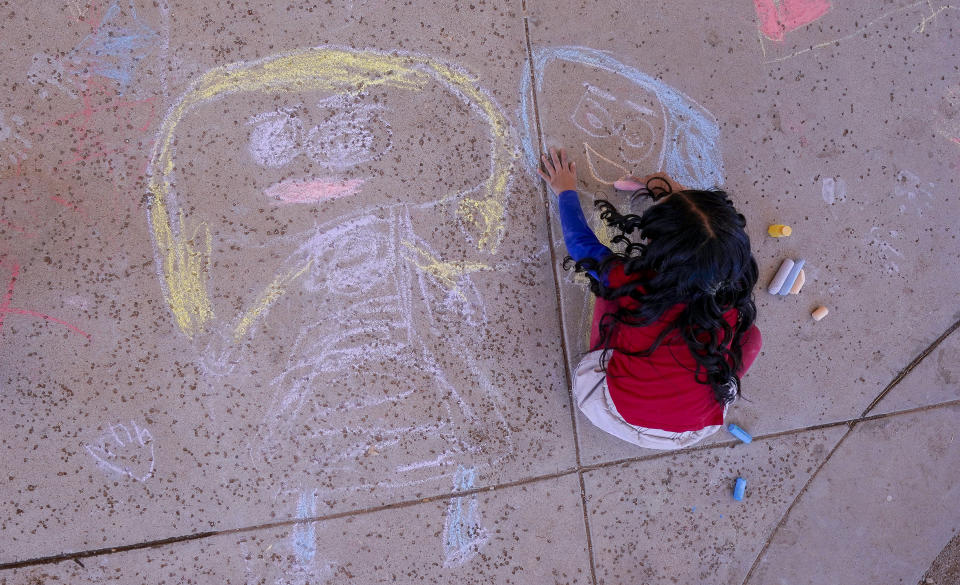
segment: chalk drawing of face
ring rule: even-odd
[[[150,220],[160,280],[176,326],[197,346],[199,367],[215,389],[237,384],[238,409],[247,408],[257,420],[248,452],[260,470],[276,471],[286,492],[305,485],[333,491],[400,487],[442,480],[445,487],[458,467],[483,454],[484,465],[493,465],[513,449],[499,404],[502,399],[475,352],[468,349],[486,320],[486,307],[475,281],[490,267],[502,234],[504,202],[519,151],[500,107],[461,69],[424,56],[321,47],[214,69],[198,79],[168,112],[150,160]],[[481,161],[473,171],[457,172],[464,156]],[[245,396],[268,387],[268,406],[257,411],[261,398]],[[443,357],[456,353],[456,366]]]
[[[523,125],[523,142],[530,168],[534,168],[539,158],[535,142],[532,100],[536,89],[545,141],[550,146],[575,147],[587,164],[582,170],[585,179],[607,186],[625,174],[646,174],[663,171],[690,188],[706,188],[723,185],[723,168],[719,145],[719,127],[713,116],[704,108],[682,93],[601,51],[583,47],[555,47],[534,50],[533,66],[537,87],[533,87],[528,79],[523,79],[521,89]]]
[[[665,124],[665,116],[661,105],[654,94],[641,88],[616,93],[589,83],[583,83],[584,90],[575,106],[570,107],[569,100],[549,101],[543,110],[545,118],[549,120],[564,112],[572,112],[568,117],[570,123],[581,132],[576,136],[578,145],[582,144],[590,174],[600,183],[610,185],[623,176],[631,173],[633,169],[658,168],[662,162],[663,131]],[[613,74],[605,74],[610,83],[603,84],[608,88],[616,84]],[[567,97],[566,93],[560,93],[560,97]]]

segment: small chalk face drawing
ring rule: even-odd
[[[247,452],[262,469],[287,469],[280,489],[299,490],[305,477],[324,491],[403,487],[451,477],[459,464],[482,455],[488,467],[512,452],[512,441],[502,413],[502,397],[476,350],[470,350],[488,319],[478,280],[490,273],[503,232],[505,203],[519,152],[513,131],[495,100],[463,69],[422,55],[318,47],[213,69],[195,81],[168,112],[152,153],[149,214],[160,281],[174,321],[197,349],[199,366],[214,389],[240,365],[263,359],[263,367],[240,383],[269,388],[268,399]],[[188,162],[214,145],[242,144],[242,149],[217,151],[217,171],[190,173]],[[425,146],[458,152],[425,169]],[[473,170],[459,173],[444,162],[462,163],[463,156],[478,160]],[[220,172],[228,173],[243,190],[220,188]],[[193,122],[213,118],[223,122],[216,127]],[[439,118],[458,130],[436,129]],[[421,105],[410,113],[410,98]],[[456,353],[456,364],[441,358]],[[209,107],[221,115],[204,116]]]
[[[637,168],[658,168],[661,163],[659,146],[662,141],[665,118],[661,105],[652,93],[641,88],[635,88],[626,96],[619,96],[588,83],[569,120],[584,134],[583,145],[590,171],[597,182],[609,185],[631,171],[626,165]],[[616,153],[616,157],[610,158],[600,153]]]
[[[575,158],[587,164],[581,165],[595,184],[609,185],[626,174],[643,175],[663,171],[690,188],[707,188],[724,184],[723,167],[719,145],[719,127],[712,114],[682,93],[603,52],[583,47],[558,47],[534,50],[533,61],[535,88],[526,77],[521,83],[523,142],[530,168],[535,168],[540,156],[535,141],[532,105],[533,91],[542,96],[545,87],[559,87],[563,79],[586,79],[576,91],[564,91],[540,98],[541,120],[547,146],[563,146],[576,149]]]
[[[113,473],[127,476],[139,482],[145,482],[153,475],[155,466],[155,447],[152,435],[148,429],[132,420],[128,424],[120,422],[111,424],[92,442],[83,444],[84,448],[99,466]]]

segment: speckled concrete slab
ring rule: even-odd
[[[605,468],[584,474],[598,585],[631,582],[648,584],[693,583],[741,584],[765,541],[806,482],[846,431],[845,426],[799,433],[732,447],[719,447]],[[748,480],[743,502],[732,499],[733,486],[738,476]]]
[[[693,1],[648,3],[636,14],[625,14],[618,6],[589,4],[565,10],[534,0],[529,3],[536,94],[544,144],[572,148],[581,174],[584,201],[602,196],[626,207],[626,194],[613,192],[607,184],[618,174],[671,171],[690,186],[724,185],[746,217],[760,274],[756,296],[765,349],[745,381],[745,397],[731,412],[758,434],[856,418],[901,369],[957,319],[960,244],[956,236],[958,146],[956,79],[947,62],[935,56],[955,53],[956,10],[931,11],[923,2],[892,7],[889,14],[868,7],[796,2],[795,12],[773,2],[741,3],[721,10]],[[571,282],[562,284],[568,358],[574,363],[584,348],[589,302],[584,286]],[[773,297],[764,289],[784,258],[806,258],[807,283],[799,296]],[[612,460],[623,452],[581,434],[584,461]],[[777,240],[766,235],[768,224],[791,224],[795,235]],[[814,323],[809,313],[820,304],[832,311],[824,321]],[[786,50],[815,36],[819,40],[811,50]],[[814,15],[812,8],[821,4],[829,10]]]
[[[960,334],[954,331],[876,405],[869,414],[881,414],[941,403],[960,399]]]
[[[894,416],[857,425],[816,477],[776,534],[746,585],[777,583],[848,583],[852,585],[879,583],[915,583],[960,527],[960,513],[956,505],[957,484],[960,477],[960,455],[955,428],[960,406]]]
[[[517,90],[526,71],[523,21],[510,3],[394,5],[360,1],[296,5],[115,1],[25,7],[3,17],[3,85],[12,93],[2,107],[3,273],[15,291],[4,300],[2,412],[4,485],[0,560],[5,561],[251,525],[291,517],[304,490],[317,492],[317,509],[326,514],[449,492],[458,468],[469,469],[477,487],[570,469],[575,457],[543,203],[521,165]]]
[[[0,584],[13,585],[44,583],[140,583],[146,585],[182,583],[212,583],[235,584],[263,583],[293,585],[347,581],[370,583],[416,582],[420,583],[587,584],[591,580],[579,486],[575,473],[560,478],[450,499],[445,499],[359,516],[219,536],[153,548],[83,559],[81,566],[73,561],[0,573]],[[312,495],[304,494],[300,507],[305,514],[313,513]]]

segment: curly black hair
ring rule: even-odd
[[[631,197],[648,197],[657,202],[640,215],[619,213],[608,200],[595,201],[602,220],[619,232],[611,241],[619,249],[603,260],[585,259],[574,264],[576,272],[587,273],[594,294],[607,300],[630,296],[636,301],[633,309],[622,306],[615,312],[604,316],[600,324],[602,360],[605,369],[610,349],[631,356],[650,356],[668,336],[679,334],[688,346],[697,365],[694,375],[698,383],[710,385],[718,403],[729,404],[742,394],[739,373],[742,363],[742,338],[757,318],[753,290],[758,278],[758,266],[752,254],[744,216],[737,211],[726,192],[718,189],[673,191],[668,181],[660,177],[653,177]],[[679,304],[685,306],[646,350],[631,352],[611,345],[616,326],[642,327],[657,323],[669,309]],[[588,273],[603,275],[620,262],[630,282],[612,289]],[[722,315],[732,309],[737,309],[737,323],[732,327]],[[573,258],[568,257],[563,266],[568,269]]]

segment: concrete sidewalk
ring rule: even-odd
[[[247,583],[800,584],[955,583],[960,573],[959,508],[960,320],[960,78],[956,73],[958,10],[939,2],[741,1],[719,8],[687,0],[655,3],[435,2],[170,3],[135,0],[47,3],[31,1],[9,9],[0,21],[0,196],[0,266],[8,284],[0,313],[1,381],[0,583]],[[600,432],[572,408],[567,374],[585,350],[592,301],[585,283],[561,267],[565,254],[552,198],[532,170],[538,152],[549,145],[570,148],[581,172],[583,209],[600,197],[637,212],[642,207],[609,186],[621,174],[665,171],[690,187],[724,186],[746,217],[761,275],[756,297],[765,346],[727,418],[754,434],[749,445],[722,431],[694,448],[668,453],[640,449]],[[772,296],[764,290],[783,258],[805,258],[807,282],[798,296]],[[774,222],[793,226],[789,239],[765,235]],[[748,480],[744,502],[731,498],[736,477]],[[831,310],[822,322],[809,317],[819,304]]]

